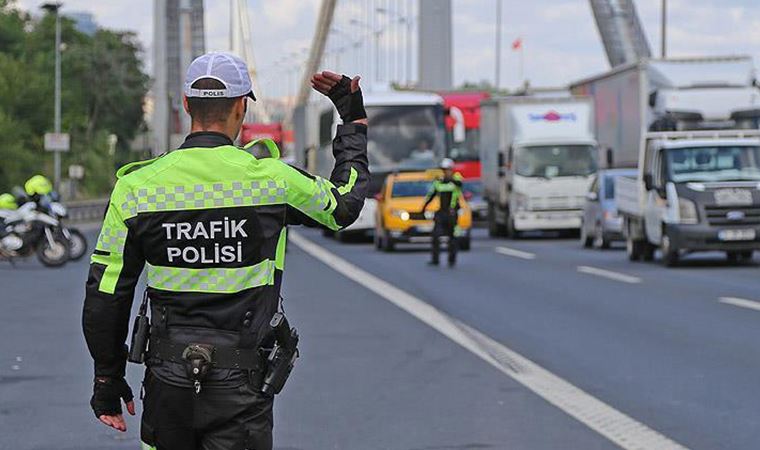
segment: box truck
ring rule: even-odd
[[[519,237],[523,232],[538,230],[576,230],[580,228],[583,203],[592,176],[597,170],[598,148],[593,128],[593,101],[586,97],[568,97],[544,98],[511,96],[491,99],[483,102],[481,110],[481,158],[484,195],[488,205],[489,234]]]
[[[637,166],[636,178],[618,178],[615,190],[619,211],[623,217],[628,256],[632,260],[651,260],[659,248],[664,265],[676,265],[682,256],[690,252],[716,250],[724,251],[730,260],[751,259],[753,251],[760,248],[760,135],[757,131],[760,114],[760,91],[756,86],[752,60],[748,57],[720,57],[659,60],[644,60],[571,85],[572,92],[592,96],[597,106],[596,124],[600,145],[609,151],[605,163],[615,167]]]

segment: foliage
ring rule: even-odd
[[[86,174],[80,190],[89,195],[101,195],[107,193],[113,181],[113,174],[116,166],[135,157],[129,154],[129,144],[143,125],[143,99],[147,91],[148,78],[143,72],[140,45],[133,33],[99,29],[93,37],[78,32],[71,21],[62,17],[62,131],[71,134],[71,151],[62,155],[63,177],[69,164],[82,164]],[[43,134],[53,130],[54,96],[54,65],[55,17],[49,13],[36,20],[15,7],[12,0],[0,0],[0,162],[0,192],[5,192],[37,172],[52,177],[52,155],[43,149]],[[112,152],[108,141],[111,134],[117,137],[116,147]]]

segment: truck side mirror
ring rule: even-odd
[[[652,174],[647,173],[643,175],[643,179],[644,185],[646,190],[649,191],[653,189],[653,179]]]
[[[614,163],[614,152],[613,148],[607,148],[606,153],[606,159],[607,167],[613,167]]]
[[[498,176],[503,178],[506,174],[505,167],[505,158],[503,152],[499,151],[498,156]]]

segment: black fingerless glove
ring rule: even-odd
[[[93,394],[90,403],[96,417],[103,415],[116,415],[122,413],[121,400],[128,402],[133,400],[133,394],[131,389],[124,378],[95,377]]]
[[[351,78],[344,75],[341,80],[327,93],[328,98],[333,102],[343,122],[347,124],[356,120],[367,118],[366,112],[364,108],[362,92],[360,88],[355,92],[351,93]]]

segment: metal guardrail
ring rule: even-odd
[[[64,203],[68,211],[68,220],[71,222],[89,222],[100,221],[103,219],[109,200],[107,197],[102,199],[85,200],[75,201],[70,201]]]

